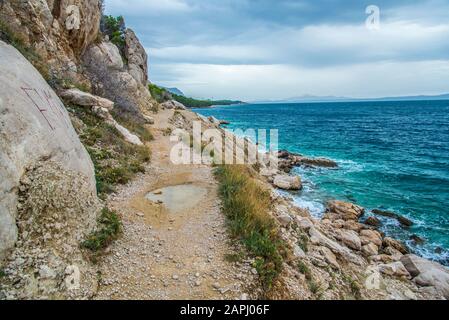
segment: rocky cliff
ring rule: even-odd
[[[0,288],[0,298],[16,299],[47,298],[89,298],[95,294],[98,280],[95,267],[81,248],[81,243],[98,228],[97,220],[104,205],[96,196],[98,183],[108,179],[115,184],[118,174],[128,174],[119,165],[128,166],[130,171],[138,173],[140,166],[137,162],[147,161],[149,152],[141,141],[149,135],[135,123],[148,123],[154,120],[148,114],[157,107],[146,87],[148,78],[146,53],[132,30],[126,30],[124,57],[118,48],[100,33],[101,0],[36,0],[24,1],[6,0],[0,2],[0,37],[8,43],[0,41],[0,172],[0,265],[3,279]],[[127,156],[117,164],[105,163],[105,169],[120,172],[108,178],[98,177],[102,172],[94,172],[92,154],[97,166],[102,161],[95,156],[100,152],[117,152]],[[132,115],[133,120],[128,127],[141,129],[139,136],[115,120],[113,114],[119,114],[122,121]],[[111,142],[106,151],[98,147],[98,125]],[[90,155],[80,141],[80,137],[89,145]],[[102,97],[78,90],[93,91]],[[41,64],[49,73],[40,69]]]
[[[100,6],[102,1],[98,0],[31,0],[25,1],[5,0],[0,3],[0,19],[16,36],[22,40],[25,46],[31,48],[47,62],[52,74],[61,79],[69,79],[81,82],[83,78],[79,65],[80,56],[97,38],[100,25],[101,13]]]

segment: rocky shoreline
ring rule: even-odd
[[[292,198],[280,195],[276,190],[298,191],[302,189],[301,177],[291,174],[294,167],[338,169],[338,164],[330,159],[320,158],[310,158],[281,149],[277,155],[279,167],[277,171],[262,166],[259,170],[259,177],[271,191],[274,205],[273,215],[279,223],[281,235],[290,245],[295,259],[310,262],[307,266],[317,278],[325,279],[329,277],[329,269],[352,273],[363,299],[449,299],[449,269],[439,264],[413,254],[407,245],[387,235],[379,230],[382,222],[375,216],[380,216],[396,220],[405,230],[413,225],[412,221],[396,213],[379,210],[372,210],[371,215],[367,216],[366,209],[355,204],[336,200],[327,203],[325,212],[321,220],[311,216],[307,209],[297,207]],[[297,283],[292,282],[292,278],[304,278],[290,264],[286,264],[282,279],[282,290],[286,290],[281,296],[296,299],[305,294]],[[419,243],[425,241],[414,234],[410,238]],[[333,299],[332,294],[328,292],[322,294],[324,299]],[[376,278],[379,285],[370,286],[371,278]],[[327,283],[320,283],[326,289]],[[406,284],[403,288],[399,283]],[[209,121],[214,124],[219,121]],[[387,288],[381,289],[381,284]]]

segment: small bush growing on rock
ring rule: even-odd
[[[109,37],[110,41],[117,46],[124,57],[125,39],[124,32],[125,34],[126,27],[124,19],[122,16],[115,17],[113,16],[107,16],[102,16],[100,27],[102,32]]]
[[[98,220],[98,230],[89,235],[85,241],[81,245],[82,247],[90,250],[94,252],[97,252],[109,246],[111,242],[117,239],[120,233],[121,229],[121,224],[120,220],[118,216],[115,212],[108,209],[109,208],[104,208]]]
[[[282,269],[283,258],[285,254],[285,245],[278,235],[278,231],[272,217],[270,216],[269,212],[271,201],[269,192],[256,183],[250,172],[248,167],[236,165],[230,166],[226,165],[215,167],[215,174],[219,182],[219,192],[223,202],[223,209],[228,219],[228,223],[231,234],[235,237],[240,239],[252,255],[256,258],[254,266],[258,272],[263,285],[266,290],[270,289],[274,281]]]
[[[308,246],[309,240],[307,236],[303,233],[300,233],[299,236],[298,242],[298,246],[306,253],[308,252]]]
[[[315,295],[319,293],[320,289],[319,283],[318,285],[315,281],[311,280],[309,280],[308,283],[309,288],[311,292]]]
[[[82,124],[78,131],[81,140],[89,153],[94,164],[96,176],[97,187],[97,191],[100,197],[104,198],[105,195],[114,191],[114,186],[118,184],[126,184],[138,173],[145,172],[144,164],[150,160],[151,156],[150,149],[146,146],[139,146],[131,144],[125,141],[121,134],[113,127],[109,125],[87,108],[71,105],[68,109],[74,117],[82,121]],[[152,136],[145,136],[143,131],[141,131],[141,140],[148,140]],[[140,125],[127,123],[132,128],[138,128]],[[122,121],[127,121],[123,116]]]
[[[359,283],[350,276],[348,275],[343,275],[343,278],[345,282],[349,285],[351,293],[354,297],[354,298],[358,300],[362,298],[361,289]]]
[[[158,103],[162,103],[172,99],[172,96],[168,91],[153,84],[149,84],[148,86],[149,92],[150,90],[151,95]]]
[[[305,276],[307,280],[311,280],[312,279],[312,275],[309,267],[302,261],[298,261],[297,266],[299,272]]]

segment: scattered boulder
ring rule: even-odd
[[[391,247],[397,250],[401,253],[404,254],[408,254],[409,252],[409,250],[406,245],[397,240],[394,239],[389,237],[385,237],[383,240],[383,246],[386,247]]]
[[[368,245],[366,244],[372,243],[378,247],[381,247],[382,245],[382,238],[381,234],[377,231],[373,230],[367,230],[362,230],[360,233],[360,237],[363,245]]]
[[[151,125],[155,123],[154,118],[150,116],[146,115],[143,115],[144,120],[146,124],[150,124]]]
[[[396,218],[396,214],[392,212],[388,211],[381,210],[377,209],[373,209],[371,212],[374,214],[386,217],[392,218]]]
[[[350,230],[340,229],[337,234],[338,239],[342,242],[347,246],[352,249],[359,251],[362,249],[362,244],[360,239],[358,235],[355,231]]]
[[[211,117],[208,117],[208,121],[212,124],[216,126],[220,126],[221,123],[220,120],[219,120],[213,116],[209,116]]]
[[[291,224],[293,220],[289,214],[285,213],[282,213],[277,216],[277,220],[278,220],[282,227],[287,227]]]
[[[362,252],[367,256],[373,256],[378,255],[379,251],[379,247],[372,243],[368,243],[362,247]]]
[[[411,237],[410,235],[410,240],[412,240],[413,241],[415,245],[423,245],[425,243],[425,239],[422,238],[416,235],[412,235]]]
[[[104,108],[108,110],[112,110],[114,106],[114,102],[110,101],[110,100],[87,93],[75,88],[74,89],[70,89],[60,92],[60,96],[67,101],[76,105],[90,107],[94,106],[98,106]]]
[[[303,249],[301,248],[296,244],[293,245],[293,249],[292,251],[294,256],[298,259],[302,259],[306,257],[306,255]]]
[[[301,180],[299,176],[278,175],[274,177],[273,184],[277,187],[284,190],[301,190],[302,186],[302,184]]]
[[[314,226],[313,222],[309,219],[304,217],[296,216],[295,218],[298,225],[302,230],[306,230],[307,231],[314,227]]]
[[[359,232],[364,228],[364,225],[356,221],[352,220],[346,220],[348,221],[344,221],[343,224],[342,228],[355,231],[358,233]]]
[[[335,255],[329,248],[325,247],[321,246],[323,247],[319,247],[319,250],[322,255],[329,264],[335,269],[340,269],[340,266]]]
[[[329,168],[337,168],[338,166],[336,162],[332,160],[324,158],[310,158],[302,157],[300,160],[300,164],[306,164],[311,166]]]
[[[391,276],[400,277],[410,278],[410,274],[404,266],[399,260],[398,262],[394,262],[387,264],[382,264],[378,266],[380,272],[387,275]]]
[[[328,202],[327,207],[327,212],[330,213],[337,215],[339,217],[344,220],[351,220],[358,221],[359,218],[364,214],[365,210],[365,209],[361,207],[351,203],[336,200]]]
[[[379,227],[381,225],[381,221],[378,218],[371,216],[367,218],[364,223],[367,225],[375,227]]]
[[[391,263],[395,261],[390,255],[384,254],[380,254],[369,257],[371,258],[369,259],[374,262],[380,262],[384,264],[386,264]]]
[[[331,160],[323,158],[308,158],[296,153],[292,153],[286,150],[278,150],[278,156],[279,168],[284,171],[288,173],[292,170],[292,168],[296,166],[319,167],[330,168],[334,168],[338,167],[337,163]]]
[[[409,227],[413,226],[413,222],[409,219],[403,216],[398,215],[396,218],[400,223],[402,226]]]
[[[352,252],[346,247],[342,246],[338,243],[324,235],[313,226],[309,231],[310,238],[310,242],[314,244],[324,246],[330,249],[334,253],[339,256],[344,260],[353,263],[357,265],[363,265],[363,259],[357,255]]]
[[[261,168],[259,174],[264,177],[272,177],[278,174],[278,170],[276,169],[265,168]]]
[[[116,128],[122,135],[126,141],[132,144],[137,145],[143,145],[143,144],[139,137],[132,133],[126,128],[119,124],[112,116],[107,109],[95,106],[93,108],[92,106],[92,111],[100,117],[104,119],[108,124]]]
[[[183,104],[177,101],[173,100],[169,100],[161,104],[162,107],[166,109],[185,110],[187,109]]]
[[[402,257],[401,261],[404,266],[408,271],[412,277],[414,282],[418,285],[424,287],[433,287],[439,292],[447,299],[449,299],[449,269],[439,264],[419,257],[415,255],[410,254]]]
[[[402,258],[403,254],[398,250],[392,247],[385,247],[387,248],[383,248],[383,252],[391,257],[394,261],[398,261]]]
[[[377,209],[372,210],[372,213],[378,215],[390,218],[395,219],[404,227],[409,227],[413,226],[413,222],[409,219],[403,216],[402,216],[390,211],[386,211]]]

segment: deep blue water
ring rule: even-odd
[[[231,121],[230,129],[279,129],[279,148],[311,156],[322,156],[337,160],[340,169],[296,169],[296,173],[304,179],[305,189],[294,194],[297,203],[310,209],[313,214],[319,216],[324,211],[324,203],[331,198],[350,201],[371,209],[377,208],[394,211],[413,220],[416,224],[408,230],[401,228],[397,222],[383,218],[383,232],[408,242],[417,253],[448,264],[449,258],[449,101],[402,101],[398,102],[360,102],[281,104],[257,104],[215,107],[210,109],[199,109],[193,110],[207,116],[212,115],[219,119]],[[414,246],[409,239],[411,234],[416,234],[426,239],[425,246]],[[444,248],[439,254],[437,248]]]

